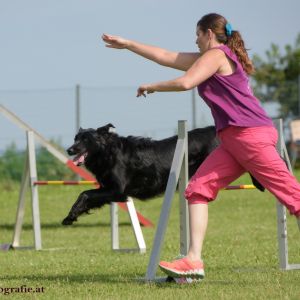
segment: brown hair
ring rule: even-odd
[[[211,29],[215,34],[218,42],[226,44],[236,55],[243,68],[245,72],[249,75],[254,73],[254,67],[252,62],[249,57],[242,38],[240,33],[236,30],[232,30],[231,34],[227,32],[225,27],[228,23],[226,19],[222,16],[213,12],[202,17],[197,23],[197,27],[204,32],[207,32],[208,29]]]

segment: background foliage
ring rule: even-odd
[[[276,44],[272,44],[270,48],[266,53],[266,57],[265,59],[257,55],[253,56],[253,61],[256,68],[256,72],[253,76],[254,82],[254,94],[262,101],[275,101],[280,103],[281,109],[282,117],[286,117],[288,115],[299,116],[300,114],[299,110],[300,94],[299,89],[300,82],[299,78],[300,74],[300,33],[295,41],[294,45],[286,45],[283,54]]]
[[[74,179],[74,173],[67,168],[44,148],[41,147],[36,149],[36,156],[38,176],[38,180],[69,180]],[[25,162],[25,158],[26,150],[19,151],[14,143],[12,143],[4,152],[0,159],[0,168],[1,180],[10,181],[19,181],[21,180]],[[52,142],[52,144],[56,144],[56,148],[58,148],[63,151],[62,147],[56,142]]]

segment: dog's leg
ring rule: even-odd
[[[92,190],[88,190],[81,193],[76,201],[72,207],[68,215],[62,222],[63,225],[71,225],[75,221],[77,221],[77,218],[84,213],[88,213],[90,209],[100,208],[106,204],[113,202],[124,202],[127,200],[127,196],[125,195],[99,189],[94,189]]]

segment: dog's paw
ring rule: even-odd
[[[70,218],[66,217],[62,222],[62,225],[72,225],[75,220],[70,219]]]

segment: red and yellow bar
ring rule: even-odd
[[[255,189],[257,188],[253,185],[235,185],[231,186],[227,186],[226,188],[223,189],[226,190],[234,190],[249,189]]]
[[[80,181],[66,181],[56,180],[54,181],[36,181],[35,180],[34,185],[98,185],[97,181],[92,180]],[[234,186],[229,186],[223,189],[226,190],[232,190],[251,189],[255,189],[257,188],[253,185],[232,185]]]
[[[57,181],[36,181],[35,180],[34,185],[97,185],[99,184],[95,181],[59,181],[55,180]]]
[[[89,185],[94,185],[99,187],[99,183],[97,181],[93,180],[86,180],[84,181],[36,181],[32,184],[41,186],[42,185]],[[151,221],[147,219],[137,211],[136,212],[140,223],[146,227],[154,227],[154,225]],[[128,209],[125,203],[121,202],[118,202],[118,204],[123,210],[128,211]],[[91,176],[85,176],[85,173],[81,173],[86,177],[90,178],[94,178]],[[82,170],[83,172],[87,172],[83,169]],[[74,167],[78,168],[78,167],[74,165]]]

